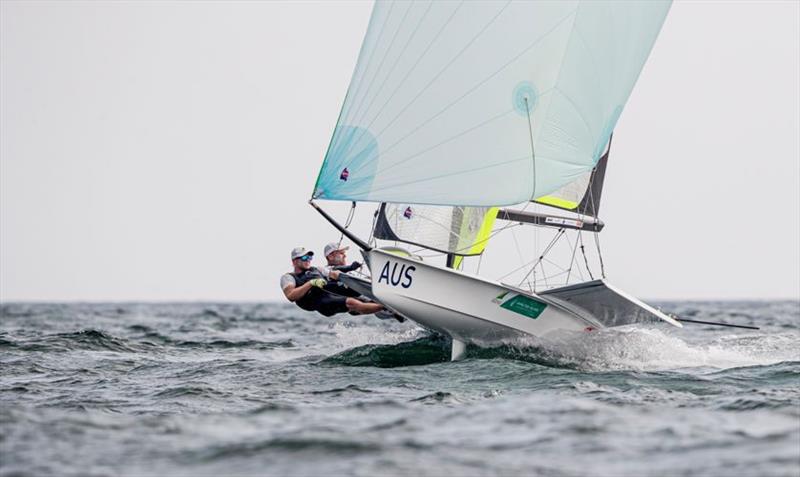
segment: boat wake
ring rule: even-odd
[[[587,333],[561,332],[542,338],[525,337],[503,345],[524,354],[535,354],[538,362],[590,371],[622,370],[651,371],[690,368],[707,368],[724,369],[738,367],[767,365],[785,361],[800,361],[800,350],[796,347],[800,339],[800,333],[794,332],[715,335],[712,340],[693,342],[688,341],[673,331],[637,326],[630,326]]]
[[[800,361],[800,350],[797,346],[800,336],[798,332],[704,335],[705,341],[690,342],[678,333],[651,327],[632,326],[591,332],[559,332],[543,338],[525,337],[501,343],[471,343],[467,350],[466,359],[507,359],[529,362],[549,367],[595,372],[612,371],[657,371],[692,368],[722,369],[768,365],[786,361]],[[448,338],[415,331],[370,337],[381,344],[365,344],[353,347],[325,359],[323,363],[347,366],[363,366],[386,367],[415,366],[449,361],[450,346]],[[363,334],[380,333],[374,329],[354,328],[341,333],[340,337],[352,344],[363,343],[371,338]]]

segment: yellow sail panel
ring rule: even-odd
[[[464,255],[477,255],[483,252],[488,243],[499,209],[498,207],[491,207],[484,216],[483,222],[476,236],[473,244],[469,247],[468,252]],[[460,268],[463,259],[463,255],[457,255],[453,263],[453,268]]]
[[[544,197],[537,198],[535,202],[540,203],[545,205],[549,205],[565,209],[572,210],[577,208],[579,204],[575,202],[558,197],[554,196],[544,196]]]

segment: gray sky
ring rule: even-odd
[[[300,244],[316,250],[339,236],[306,204],[342,103],[369,17],[371,3],[16,2],[3,0],[0,7],[0,300],[270,300],[282,298],[277,278],[289,268],[288,250]],[[800,2],[676,2],[617,127],[603,198],[603,250],[611,283],[644,298],[800,298]],[[369,216],[366,212],[352,227],[367,236]],[[343,220],[343,203],[329,206]]]

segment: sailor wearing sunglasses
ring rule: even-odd
[[[291,253],[293,272],[286,273],[281,278],[280,285],[287,299],[297,304],[300,308],[310,311],[316,311],[326,316],[332,316],[339,313],[348,312],[352,314],[369,314],[378,312],[384,309],[382,305],[375,303],[366,303],[351,296],[355,292],[334,283],[328,284],[321,270],[311,265],[314,253],[302,247],[296,247]]]

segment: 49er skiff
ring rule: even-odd
[[[346,284],[421,325],[453,338],[452,360],[463,356],[466,342],[502,340],[522,335],[542,336],[556,330],[592,330],[647,321],[661,321],[682,326],[673,319],[608,284],[604,278],[585,280],[579,272],[581,255],[586,260],[583,235],[597,237],[604,225],[598,214],[613,130],[670,8],[670,0],[620,1],[608,0],[431,2],[378,1],[375,5],[351,82],[312,195],[312,206],[361,248],[370,270],[370,279],[344,275]],[[518,223],[552,231],[554,238],[537,256],[516,286],[463,271],[464,257],[480,256],[492,236]],[[370,239],[365,242],[321,209],[314,199],[379,203]],[[572,254],[555,275],[545,271],[546,258],[558,242],[566,243]],[[396,247],[380,247],[379,241],[409,244],[445,256],[443,265]]]

